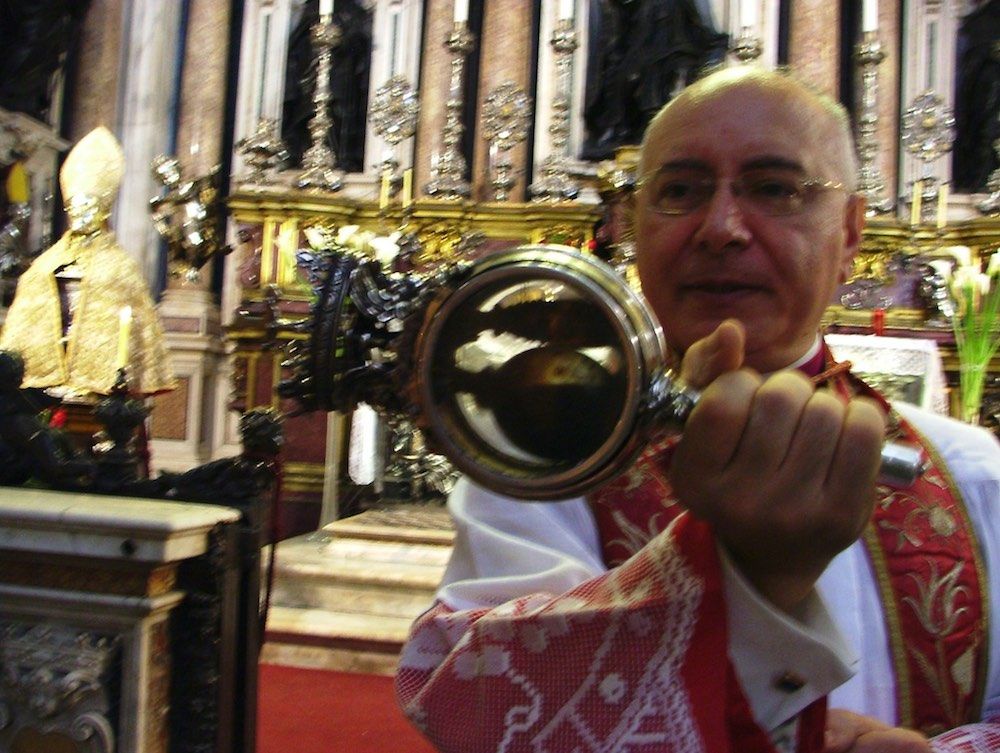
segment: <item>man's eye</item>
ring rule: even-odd
[[[670,180],[661,184],[659,192],[659,196],[664,199],[671,200],[678,200],[688,198],[694,193],[695,187],[692,182],[679,180]]]
[[[751,196],[763,199],[795,199],[801,192],[801,186],[797,180],[769,177],[747,179],[746,190]]]

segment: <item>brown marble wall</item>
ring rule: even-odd
[[[230,15],[229,4],[215,0],[194,0],[191,5],[182,82],[177,152],[182,164],[201,174],[220,160],[223,133]]]
[[[176,389],[158,395],[153,398],[154,405],[150,419],[150,435],[157,439],[165,439],[181,441],[187,437],[188,405],[191,386],[189,377],[178,377]]]
[[[480,67],[479,96],[476,121],[477,138],[474,149],[472,197],[481,201],[490,201],[493,192],[490,186],[488,143],[481,137],[484,100],[496,87],[505,82],[512,82],[525,91],[529,90],[532,20],[532,2],[511,3],[507,0],[487,0],[481,41],[483,52]],[[508,196],[510,201],[523,201],[525,196],[524,177],[523,173],[527,157],[526,144],[523,142],[509,151],[510,158],[519,172],[518,181]]]
[[[838,79],[839,35],[839,4],[825,0],[798,0],[791,5],[789,64],[798,76],[821,91],[837,97],[839,89]]]
[[[220,163],[225,117],[227,60],[229,44],[230,4],[216,0],[195,0],[191,3],[181,85],[178,136],[176,154],[187,177],[195,177],[207,174],[211,167]],[[209,289],[211,276],[203,273],[197,280],[173,277],[168,278],[168,288],[193,287],[204,290]]]
[[[419,95],[420,103],[420,114],[416,137],[416,151],[414,163],[414,195],[423,195],[423,187],[430,177],[431,154],[442,150],[441,136],[446,116],[446,105],[450,75],[450,54],[444,47],[444,41],[453,28],[453,0],[427,0],[426,6],[421,79]]]
[[[900,113],[898,92],[900,84],[900,68],[899,64],[901,52],[899,35],[896,31],[902,22],[901,2],[882,0],[879,4],[879,40],[886,57],[878,69],[878,138],[880,146],[880,168],[886,187],[886,196],[894,197],[897,178],[899,154],[899,145],[897,137],[899,127]]]
[[[790,52],[790,65],[797,75],[831,96],[837,97],[839,92],[838,79],[839,75],[840,23],[838,4],[819,0],[796,0],[792,5]],[[901,53],[898,35],[895,31],[901,22],[901,4],[892,0],[880,0],[879,5],[879,39],[886,57],[878,70],[878,137],[880,145],[879,167],[886,186],[886,194],[890,197],[894,196],[899,153],[897,137],[900,116],[897,93],[900,82],[898,61]]]
[[[69,122],[68,139],[75,142],[99,125],[104,125],[113,131],[118,117],[117,106],[117,93],[124,19],[123,0],[91,0],[82,30],[73,101],[69,103]]]

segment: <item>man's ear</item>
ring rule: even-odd
[[[855,259],[861,248],[862,234],[865,223],[865,215],[866,201],[860,194],[850,194],[844,212],[844,243],[841,261],[839,282],[843,283],[849,278],[852,272]]]

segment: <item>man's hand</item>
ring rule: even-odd
[[[678,498],[692,513],[712,524],[716,534],[742,573],[767,600],[789,612],[807,595],[831,559],[859,536],[871,513],[884,429],[882,410],[865,398],[853,398],[846,404],[832,394],[816,390],[809,379],[796,371],[780,372],[766,379],[751,370],[741,368],[745,333],[738,322],[726,321],[711,335],[689,348],[680,367],[683,380],[704,390],[686,425],[671,464],[670,479]]]
[[[827,719],[824,753],[932,753],[931,743],[922,735],[915,731],[886,725],[878,720],[841,709],[829,709]]]

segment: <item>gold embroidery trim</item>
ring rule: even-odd
[[[885,617],[893,664],[896,675],[896,697],[900,725],[913,727],[912,689],[906,655],[906,644],[900,624],[900,619],[881,542],[873,526],[870,522],[864,533],[864,539],[876,577]],[[963,498],[948,468],[927,438],[907,421],[907,426],[919,439],[947,485],[948,489],[958,504],[959,512],[970,540],[973,563],[980,589],[982,640],[976,668],[974,690],[969,695],[975,717],[980,716],[985,690],[989,653],[988,611],[989,593],[982,553]],[[893,410],[893,416],[898,422],[899,416]]]
[[[970,539],[970,550],[980,590],[981,640],[981,645],[975,673],[975,687],[970,696],[973,713],[969,715],[978,720],[981,716],[986,687],[990,649],[989,641],[990,631],[990,586],[985,567],[984,558],[976,531],[968,514],[968,509],[964,498],[949,469],[928,439],[912,425],[908,423],[910,428],[919,438],[958,504],[958,512],[964,523]]]

